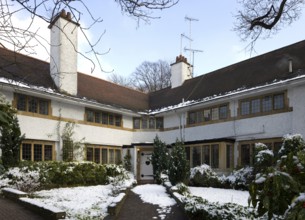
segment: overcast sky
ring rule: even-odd
[[[98,49],[101,53],[110,49],[109,53],[101,57],[100,61],[104,70],[109,71],[113,71],[118,74],[126,76],[130,75],[143,61],[156,61],[160,59],[168,61],[172,63],[179,54],[182,49],[182,54],[187,57],[190,62],[190,53],[183,50],[190,47],[189,41],[185,38],[182,39],[182,47],[181,46],[181,34],[190,35],[190,22],[184,18],[187,17],[198,20],[191,22],[192,33],[191,34],[192,42],[191,49],[204,51],[195,53],[194,64],[194,75],[198,76],[209,72],[235,63],[250,57],[250,54],[244,50],[249,42],[242,42],[233,30],[234,24],[234,15],[238,8],[236,0],[225,1],[221,0],[182,0],[175,6],[169,9],[159,11],[155,11],[153,15],[162,17],[159,19],[152,19],[149,25],[141,22],[139,26],[136,20],[122,14],[120,8],[114,0],[106,1],[86,1],[94,16],[102,18],[103,22],[97,25],[91,31],[89,35],[92,41],[96,40],[100,33],[106,31],[101,40]],[[305,39],[305,16],[303,16],[296,22],[282,30],[277,34],[266,40],[260,40],[256,43],[255,52],[251,56],[256,56]],[[91,64],[82,60],[79,63],[79,71],[90,73]],[[49,36],[49,31],[43,22],[39,22],[40,28],[44,35]],[[110,73],[101,73],[97,67],[94,74],[106,79]],[[86,51],[81,40],[79,50]],[[83,23],[88,24],[88,20],[83,17]],[[38,54],[39,58],[48,59],[44,57]]]

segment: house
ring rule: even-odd
[[[152,179],[152,166],[149,159],[153,149],[153,141],[157,134],[160,139],[168,144],[173,144],[177,139],[184,140],[186,153],[192,167],[205,163],[210,165],[217,171],[225,173],[236,167],[253,164],[254,143],[263,142],[277,153],[281,146],[282,138],[285,134],[294,133],[305,134],[305,40],[194,78],[191,77],[191,66],[183,56],[179,55],[171,66],[171,87],[147,94],[114,84],[77,71],[77,54],[75,50],[77,43],[77,30],[78,24],[72,21],[69,15],[63,12],[51,23],[51,58],[49,63],[11,51],[5,48],[0,48],[0,91],[18,111],[18,117],[22,133],[26,133],[26,139],[21,145],[20,159],[36,161],[61,160],[64,142],[61,138],[65,127],[71,123],[75,124],[73,131],[75,140],[85,139],[79,160],[93,161],[99,163],[119,163],[126,154],[131,154],[132,170],[139,180]]]

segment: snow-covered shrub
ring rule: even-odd
[[[284,141],[281,149],[279,153],[279,159],[276,165],[267,167],[255,167],[257,173],[256,174],[255,179],[250,186],[249,194],[250,193],[252,205],[256,208],[259,216],[268,215],[268,219],[272,219],[275,216],[281,216],[286,215],[286,219],[290,219],[289,215],[298,216],[294,219],[302,219],[303,212],[298,209],[294,209],[288,210],[291,205],[291,201],[305,191],[305,164],[303,160],[298,158],[305,150],[305,143],[300,135],[290,135],[284,137]],[[258,151],[257,155],[261,153]]]
[[[188,196],[190,193],[190,192],[187,186],[183,183],[178,183],[178,185],[177,183],[175,187],[174,187],[178,193],[184,196]]]
[[[39,168],[35,169],[31,167],[15,167],[13,168],[9,168],[0,178],[0,182],[3,182],[0,186],[1,188],[5,187],[9,187],[17,189],[23,191],[27,192],[31,192],[41,188],[40,179],[40,172]]]
[[[203,219],[210,220],[220,220],[227,219],[225,220],[247,219],[253,219],[254,217],[254,212],[250,209],[246,207],[239,205],[231,203],[222,204],[209,202],[201,197],[192,196],[190,197],[185,197],[183,200],[185,210],[190,219],[195,220],[199,220]]]
[[[189,174],[189,163],[186,158],[185,148],[184,147],[183,143],[177,140],[175,145],[172,150],[169,162],[169,179],[172,185],[176,185],[178,183],[182,182],[186,182]]]
[[[207,187],[214,187],[216,188],[221,187],[221,180],[216,173],[212,170],[210,166],[205,164],[200,165],[202,166],[196,166],[198,167],[191,168],[190,175],[190,185],[196,186]]]
[[[237,170],[235,170],[229,175],[222,179],[223,183],[227,183],[223,185],[228,185],[233,189],[244,190],[248,190],[249,186],[249,184],[253,181],[254,177],[253,172],[253,167],[250,167],[248,166]]]

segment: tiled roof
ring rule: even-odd
[[[148,109],[148,95],[144,93],[114,84],[113,83],[84,74],[78,72],[78,97],[81,98],[85,97],[99,102],[103,104],[111,105],[116,107],[125,108],[138,111],[142,111]],[[50,75],[50,70],[49,63],[21,54],[9,50],[4,48],[0,47],[0,77],[2,77],[27,84],[27,85],[48,88],[55,89],[58,93],[56,86],[53,82],[52,78]]]
[[[148,94],[117,85],[107,81],[93,77],[89,75],[78,73],[78,97],[95,100],[101,103],[137,111],[152,110],[179,104],[183,101],[200,100],[215,95],[219,95],[242,88],[251,88],[278,80],[292,78],[299,74],[305,74],[305,40],[294,44],[238,63],[185,81],[183,85],[172,89],[168,88]],[[49,73],[49,63],[16,53],[0,47],[0,76],[36,86],[43,86],[41,87],[56,89],[52,79]],[[292,60],[293,69],[293,73],[289,73],[289,60]]]
[[[182,98],[185,101],[198,100],[215,95],[219,95],[242,88],[251,88],[278,80],[295,77],[298,70],[305,70],[305,41],[301,41],[301,42],[264,54],[212,72],[185,81],[182,86],[171,89],[169,88],[157,91],[149,94],[150,109],[157,109],[178,104],[182,102]],[[289,60],[292,59],[293,73],[289,73]]]

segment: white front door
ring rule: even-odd
[[[152,152],[154,151],[140,151],[140,156],[139,154],[140,160],[140,176],[139,174],[140,180],[153,180],[153,169],[151,161]]]

